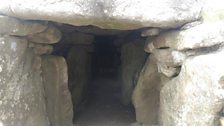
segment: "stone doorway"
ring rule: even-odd
[[[76,27],[64,24],[56,27],[62,32],[62,40],[53,45],[54,49],[52,55],[63,56],[68,64],[68,83],[72,98],[74,115],[74,123],[81,126],[89,126],[106,125],[111,126],[115,125],[122,126],[128,126],[135,122],[135,115],[133,106],[131,103],[131,99],[132,93],[137,82],[138,75],[146,60],[146,53],[142,50],[144,50],[145,37],[141,37],[141,29],[137,30],[106,30],[91,26],[81,27]],[[88,32],[83,30],[88,29]]]
[[[107,75],[103,72],[113,73],[115,70],[120,78],[121,91],[120,100],[123,106],[134,105],[135,123],[130,125],[151,126],[223,126],[224,122],[223,101],[224,97],[223,78],[224,74],[223,59],[224,54],[223,43],[224,39],[223,8],[223,3],[219,0],[133,0],[129,1],[125,0],[113,0],[109,1],[105,0],[52,0],[48,1],[44,0],[38,0],[34,1],[26,0],[0,0],[0,7],[0,126],[73,126],[73,120],[79,112],[76,113],[78,107],[86,96],[84,92],[88,92],[88,88],[84,86],[91,77],[90,71],[96,71],[91,66],[92,53],[94,53],[94,41],[98,40],[102,37],[109,38],[113,35],[111,42],[120,56],[120,63],[117,63],[117,70],[106,63],[104,68],[100,68],[101,75]],[[101,84],[106,82],[101,79],[93,83],[93,85]],[[112,82],[107,80],[109,85]],[[132,116],[131,112],[127,115]]]

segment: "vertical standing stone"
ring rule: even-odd
[[[144,41],[139,39],[129,43],[123,45],[121,50],[122,74],[122,101],[124,105],[127,105],[131,103],[131,98],[133,91],[134,88],[136,84],[134,83],[135,79],[138,79],[134,76],[140,72],[145,60],[146,56],[146,54],[143,49],[144,43]]]
[[[42,79],[40,75],[41,71],[40,68],[41,64],[40,57],[35,55],[32,49],[27,48],[27,41],[24,39],[20,39],[16,37],[11,37],[5,36],[0,38],[0,97],[0,123],[3,126],[49,126],[45,109],[45,105],[44,92],[42,83]]]
[[[72,95],[72,99],[74,107],[74,110],[76,110],[76,108],[80,103],[85,95],[88,82],[89,81],[91,72],[90,73],[91,67],[91,59],[90,55],[87,50],[84,49],[86,48],[78,47],[73,47],[70,51],[67,58],[69,78],[69,85]]]
[[[73,118],[73,109],[70,92],[69,93],[68,84],[67,65],[63,57],[47,55],[42,57],[42,62],[43,78],[44,86],[46,97],[46,102],[48,115],[51,126],[73,126],[72,120]]]
[[[149,56],[147,61],[144,66],[139,77],[139,79],[134,91],[132,98],[133,104],[135,108],[136,115],[136,119],[138,123],[148,125],[158,124],[159,103],[160,101],[159,99],[160,89],[159,87],[161,82],[160,77],[160,73],[159,75],[158,71],[155,58],[153,56]]]
[[[176,77],[172,79],[164,84],[165,85],[162,89],[160,95],[160,114],[161,118],[160,121],[162,126],[214,126],[216,120],[219,121],[219,116],[218,114],[221,110],[224,104],[224,85],[223,81],[224,75],[224,70],[223,63],[224,65],[224,60],[222,60],[224,56],[224,50],[222,49],[212,53],[195,56],[187,58],[187,60],[183,62],[182,68],[180,74]]]

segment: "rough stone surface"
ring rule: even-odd
[[[142,31],[141,36],[145,37],[148,36],[155,36],[159,34],[160,33],[160,29],[153,28],[149,28],[149,29]]]
[[[80,26],[93,25],[108,29],[136,29],[142,27],[177,27],[182,25],[188,22],[190,22],[199,18],[200,13],[202,6],[202,0],[197,1],[193,0],[130,0],[110,0],[112,1],[104,0],[62,0],[52,0],[48,1],[44,0],[37,0],[33,1],[27,0],[1,0],[0,9],[1,13],[15,17],[19,17],[24,19],[43,20],[47,20],[70,24]]]
[[[184,25],[179,29],[181,30],[187,30],[188,29],[196,26],[202,24],[202,21],[193,21],[195,22],[191,22]]]
[[[187,30],[177,31],[170,31],[161,35],[152,42],[151,42],[147,45],[146,46],[146,50],[150,51],[152,50],[151,47],[158,48],[170,47],[177,50],[181,50],[194,49],[203,47],[207,47],[222,43],[224,40],[224,23],[220,21],[221,22],[211,23],[204,23],[188,29]]]
[[[224,90],[223,86],[224,66],[223,68],[224,60],[222,60],[224,54],[224,50],[223,49],[212,53],[206,54],[190,57],[183,63],[180,74],[176,77],[172,79],[164,84],[165,85],[162,89],[160,95],[160,106],[161,126],[214,126],[215,122],[219,120],[218,114],[221,110],[224,104],[223,99],[224,101]]]
[[[150,55],[142,70],[136,87],[135,88],[132,98],[132,101],[135,108],[136,116],[136,120],[141,124],[149,125],[158,124],[159,102],[160,101],[159,99],[160,89],[159,87],[161,82],[160,79],[160,75],[158,72],[156,63],[156,59],[151,55]]]
[[[157,61],[158,62],[166,64],[168,66],[176,67],[177,66],[181,66],[183,62],[186,58],[187,57],[185,53],[183,52],[177,51],[169,48],[167,49],[156,49],[152,51],[152,52],[155,57]]]
[[[33,43],[29,43],[29,47],[32,48],[33,48],[35,54],[40,55],[48,54],[52,53],[53,49],[53,46],[45,44],[39,44]]]
[[[71,91],[72,95],[72,99],[75,112],[76,110],[76,108],[80,103],[85,95],[87,86],[90,78],[91,63],[91,59],[90,54],[85,50],[86,49],[73,47],[69,52],[67,59],[68,67],[69,83],[69,87]]]
[[[135,76],[140,72],[142,67],[144,63],[146,58],[146,54],[143,49],[144,47],[144,41],[140,39],[138,39],[136,40],[126,44],[122,45],[121,52],[121,57],[122,67],[121,65],[122,71],[122,100],[123,104],[127,105],[131,103],[131,98],[133,91],[134,88],[136,84],[134,82]]]
[[[53,26],[49,26],[46,30],[40,33],[34,34],[27,36],[27,38],[30,42],[39,43],[48,44],[52,44],[56,43],[60,41],[62,36],[61,32],[55,27]]]
[[[158,72],[163,74],[168,77],[173,77],[178,75],[180,71],[180,67],[174,67],[165,65],[167,64],[157,62]]]
[[[39,33],[45,30],[46,28],[47,30],[47,26],[46,24],[35,21],[27,21],[21,20],[14,18],[6,16],[0,15],[0,34],[7,35],[8,35],[25,36],[31,34]]]
[[[94,26],[76,26],[65,24],[62,25],[58,25],[58,26],[60,30],[61,31],[66,33],[77,32],[87,34],[102,36],[105,35],[117,35],[126,34],[130,32],[131,31],[133,30],[124,30],[108,29],[102,29],[98,27]]]
[[[153,50],[157,49],[154,45],[152,40],[148,38],[146,41],[144,49],[144,51],[148,53],[152,53]]]
[[[40,77],[41,72],[40,68],[41,64],[41,58],[35,55],[32,49],[27,48],[28,46],[26,39],[20,39],[16,37],[1,36],[0,39],[0,88],[1,86],[0,93],[0,122],[1,126],[49,126],[45,108],[44,90],[41,75]]]
[[[70,34],[66,34],[65,36],[65,40],[62,41],[65,43],[67,43],[77,45],[89,45],[93,43],[94,41],[94,37],[93,35],[77,32],[73,32]]]
[[[42,69],[43,73],[42,73],[46,98],[46,102],[48,117],[51,124],[51,126],[73,126],[73,121],[72,123],[73,115],[73,107],[71,97],[71,95],[68,88],[68,83],[67,66],[66,62],[63,57],[48,55],[42,57]]]

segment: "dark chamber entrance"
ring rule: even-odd
[[[123,105],[121,101],[122,97],[121,64],[121,48],[124,43],[125,45],[125,40],[129,41],[136,38],[136,32],[128,31],[119,31],[103,30],[98,28],[86,27],[77,27],[66,25],[60,25],[59,28],[63,34],[62,40],[58,43],[54,45],[54,50],[53,54],[62,56],[66,59],[68,66],[68,75],[69,89],[71,92],[73,104],[74,112],[74,124],[77,126],[129,126],[133,123],[136,122],[134,109],[131,104],[127,105]],[[97,33],[94,31],[97,30]],[[88,41],[92,41],[91,43]]]
[[[94,51],[92,54],[92,81],[90,81],[88,88],[88,99],[84,105],[82,105],[77,115],[75,122],[78,126],[128,126],[135,121],[135,118],[133,108],[130,106],[126,106],[122,105],[120,100],[121,96],[121,90],[120,71],[120,67],[121,63],[120,58],[120,49],[113,44],[115,37],[113,36],[99,36],[95,38],[94,47]]]

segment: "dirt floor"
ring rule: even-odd
[[[80,111],[77,115],[76,122],[75,120],[76,124],[75,126],[129,126],[133,123],[135,122],[135,118],[134,111],[132,107],[127,107],[122,105],[120,101],[120,86],[119,82],[112,79],[104,78],[98,78],[93,81],[89,87],[91,88],[90,92],[89,93],[89,99],[87,103],[82,107]]]

